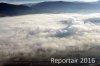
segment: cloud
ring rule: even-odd
[[[68,26],[60,30],[58,30],[55,32],[55,36],[60,37],[65,37],[71,35],[71,36],[74,35],[78,34],[82,34],[86,32],[91,32],[92,30],[93,29],[89,27],[93,26],[92,21],[90,22],[92,23],[87,23],[89,21],[87,20],[78,20],[73,17],[74,18],[70,17],[72,18],[68,18],[67,20],[61,21],[59,22],[63,22],[62,23],[67,25]],[[95,17],[94,19],[96,20]],[[86,21],[86,24],[85,22]]]
[[[68,0],[0,0],[0,2],[2,2],[14,4],[19,4],[32,3],[37,3],[47,1],[70,1]],[[71,2],[75,1],[84,2],[97,2],[99,0],[70,0]]]
[[[20,57],[23,57],[24,59],[31,60],[31,58],[39,59],[48,58],[54,56],[58,56],[59,54],[62,58],[62,56],[66,56],[71,52],[73,51],[73,53],[76,51],[94,51],[98,53],[98,52],[100,49],[98,48],[100,43],[100,25],[95,24],[94,22],[96,17],[100,18],[97,14],[93,13],[95,14],[82,15],[84,14],[44,14],[26,15],[22,16],[8,17],[0,18],[0,61],[4,61],[11,60],[11,58],[15,57],[20,60]],[[92,16],[92,20],[91,22],[91,18]],[[95,55],[94,52],[93,55]],[[14,58],[13,60],[15,60]],[[90,57],[90,54],[89,55]]]
[[[91,18],[84,20],[87,22],[92,22],[92,23],[97,25],[100,24],[100,18],[98,17],[93,17],[95,18]]]
[[[0,1],[27,1],[27,0],[0,0]],[[58,1],[58,0],[34,0],[34,1]],[[71,1],[83,1],[83,0],[71,0]],[[86,1],[86,2],[91,2],[91,0],[84,0],[84,1]],[[60,0],[60,1],[68,1],[68,0]],[[98,0],[92,0],[92,1],[98,1]],[[29,1],[33,1],[33,0],[29,0]]]

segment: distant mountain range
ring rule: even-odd
[[[87,11],[98,10],[100,9],[99,7],[100,5],[97,3],[92,3],[78,2],[68,2],[60,1],[56,1],[54,2],[42,2],[32,6],[30,7],[35,11],[36,10],[38,12],[42,12],[53,13],[51,12],[56,13],[69,12],[81,12],[84,11],[82,12],[86,11],[89,12]]]
[[[30,8],[24,5],[16,5],[4,3],[0,3],[0,15],[7,15],[11,16],[12,15],[16,15],[23,14],[30,10]]]
[[[10,16],[19,15],[29,14],[42,13],[64,13],[68,12],[72,13],[73,12],[99,12],[100,10],[100,6],[99,8],[100,4],[99,2],[97,3],[98,2],[91,3],[77,2],[71,2],[57,1],[52,1],[50,2],[43,2],[35,4],[31,5],[33,4],[30,5],[30,4],[17,5],[4,3],[0,3],[0,15],[6,15]]]

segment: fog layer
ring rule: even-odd
[[[27,15],[11,17],[6,17],[0,18],[0,61],[5,61],[13,57],[22,56],[29,59],[29,57],[38,59],[37,58],[41,59],[42,58],[46,58],[50,57],[54,55],[67,56],[67,54],[71,51],[93,51],[97,52],[96,56],[97,55],[99,54],[100,46],[99,43],[100,45],[100,15],[99,13],[87,14],[70,14],[67,13],[63,14],[41,14]]]

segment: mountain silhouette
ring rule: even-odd
[[[4,3],[0,3],[0,15],[14,15],[23,14],[27,12],[29,10],[31,9],[27,6],[23,5],[17,5]]]
[[[32,3],[29,7],[27,4],[20,5],[10,4],[4,3],[0,3],[0,14],[7,15],[19,15],[28,14],[43,13],[66,13],[69,12],[67,13],[71,12],[69,13],[78,12],[76,13],[83,12],[99,12],[100,10],[100,6],[99,8],[100,4],[99,2],[97,3],[92,3],[78,2],[71,2],[57,1],[50,1],[48,2],[42,2],[35,4],[32,5]]]

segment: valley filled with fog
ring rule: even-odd
[[[37,14],[25,15],[9,17],[0,17],[0,61],[6,62],[12,58],[17,57],[13,60],[17,60],[16,59],[20,61],[20,57],[21,57],[28,60],[40,59],[39,60],[52,57],[64,57],[68,55],[69,54],[73,55],[73,56],[78,54],[81,53],[80,57],[81,56],[96,57],[100,57],[100,20],[100,13],[85,14],[71,13],[64,13],[62,14]]]

